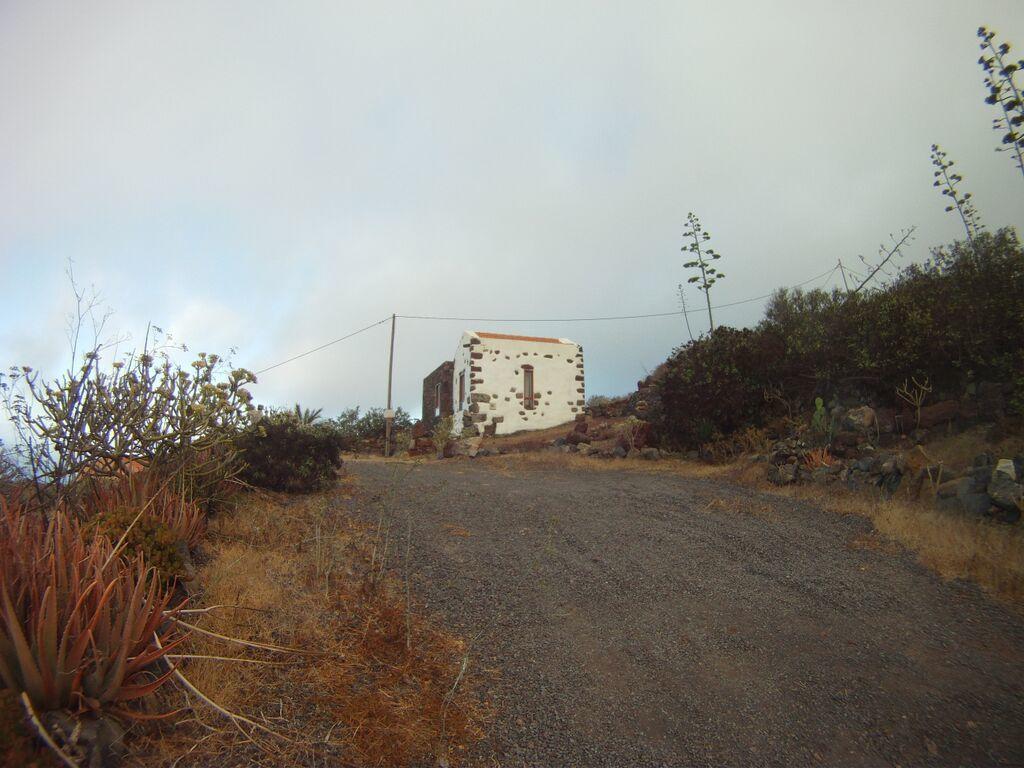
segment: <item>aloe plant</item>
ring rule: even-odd
[[[187,637],[164,620],[173,593],[139,555],[129,558],[117,553],[109,540],[101,536],[85,537],[79,523],[58,509],[49,523],[0,497],[0,679],[5,687],[26,693],[33,706],[40,710],[67,709],[77,712],[91,711],[131,718],[141,716],[129,708],[131,702],[151,694],[169,679],[171,672],[154,674],[154,665]]]

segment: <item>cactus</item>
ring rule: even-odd
[[[820,397],[815,397],[815,408],[811,422],[811,428],[814,433],[821,436],[827,436],[830,431],[828,417],[824,407],[824,400]]]

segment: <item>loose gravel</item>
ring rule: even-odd
[[[346,465],[359,484],[363,513],[374,520],[380,503],[403,525],[411,513],[413,588],[420,602],[470,639],[477,670],[497,670],[487,692],[497,711],[489,740],[479,749],[478,764],[515,766],[1024,765],[1024,617],[963,582],[944,583],[907,553],[856,545],[872,536],[867,520],[823,512],[813,506],[714,481],[663,473],[571,468],[508,469],[498,458],[404,465],[356,461]]]

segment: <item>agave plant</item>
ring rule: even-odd
[[[26,693],[34,708],[41,710],[66,709],[76,712],[107,713],[128,718],[145,716],[128,708],[129,703],[149,695],[168,680],[173,671],[157,672],[154,665],[187,637],[165,618],[173,592],[141,556],[127,557],[116,553],[111,542],[103,536],[86,537],[80,525],[62,511],[55,511],[50,522],[0,497],[0,679],[5,687]]]
[[[206,531],[206,515],[198,505],[173,492],[152,472],[144,470],[114,478],[103,478],[94,480],[83,499],[85,515],[90,518],[97,514],[122,511],[117,517],[126,518],[130,522],[140,511],[146,517],[157,521],[168,529],[174,542],[184,542],[190,548],[196,546]]]

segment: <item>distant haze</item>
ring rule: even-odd
[[[714,304],[737,302],[824,273],[840,259],[859,270],[891,232],[918,225],[903,265],[963,233],[932,184],[929,147],[937,141],[957,163],[987,227],[1024,226],[1024,178],[997,146],[977,60],[976,27],[987,24],[1024,56],[1024,2],[889,2],[497,3],[5,2],[0,11],[0,364],[26,363],[52,374],[68,361],[63,328],[72,295],[63,273],[69,258],[81,283],[95,285],[115,312],[109,328],[141,338],[150,320],[197,350],[236,350],[235,363],[259,370],[393,313],[502,318],[582,317],[678,310],[677,284],[686,280],[680,239],[688,210],[698,213],[723,256]],[[588,395],[624,393],[688,337],[681,317],[586,323],[398,321],[395,402],[418,415],[422,377],[452,354],[462,330],[489,330],[571,338],[585,346]],[[388,325],[264,374],[255,391],[261,402],[322,407],[329,416],[350,405],[384,405]],[[749,326],[762,317],[763,300],[718,311],[716,323]],[[707,315],[691,316],[694,334],[707,331]],[[700,310],[704,298],[691,287],[688,306]]]

